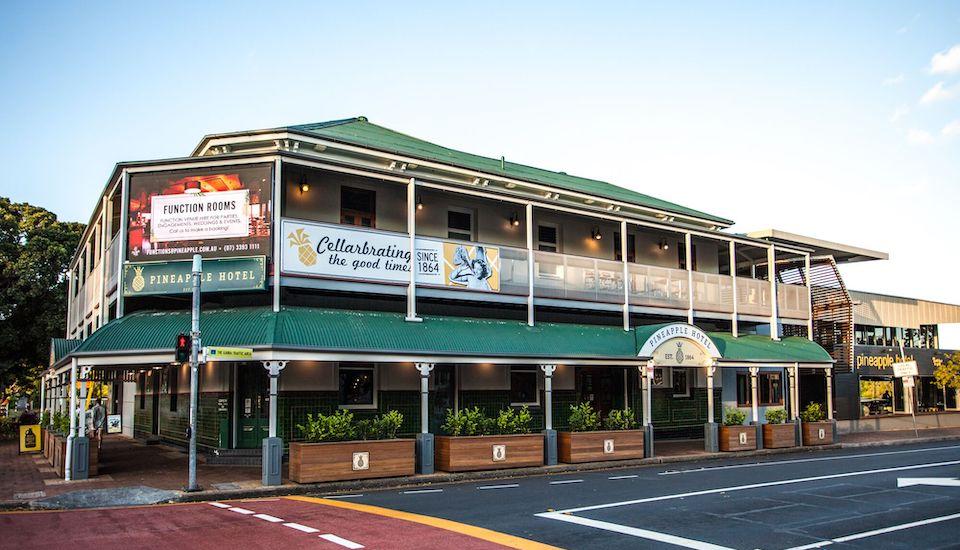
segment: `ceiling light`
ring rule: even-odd
[[[510,221],[510,222],[512,226],[517,227],[520,225],[519,215],[515,212],[511,214]]]
[[[193,195],[201,193],[201,181],[196,180],[186,182],[184,189],[184,193],[189,194],[193,194]]]
[[[594,226],[591,233],[592,238],[596,240],[600,240],[602,239],[602,235],[598,226]]]
[[[301,175],[298,185],[301,194],[305,193],[309,191],[310,187],[305,175]]]
[[[424,206],[422,202],[422,200],[419,196],[417,197],[416,208],[418,211],[423,209]]]
[[[660,250],[664,250],[664,251],[669,249],[669,244],[665,241],[667,240],[661,240],[658,244]]]

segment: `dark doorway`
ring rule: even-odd
[[[429,425],[430,433],[442,433],[440,427],[445,421],[447,409],[456,409],[456,393],[457,389],[456,378],[456,366],[452,364],[436,364],[432,374],[433,386],[430,392],[429,399],[430,406]]]
[[[269,435],[269,410],[268,377],[266,369],[251,365],[240,365],[237,369],[237,417],[238,423],[237,448],[259,448],[262,444],[262,440]]]
[[[161,378],[160,371],[154,371],[154,376],[152,376],[152,390],[153,388],[151,408],[152,406],[151,417],[151,434],[159,437],[159,409],[161,385]]]
[[[577,372],[577,389],[580,402],[590,402],[595,411],[599,412],[605,418],[611,410],[625,407],[624,396],[624,387],[625,369],[618,367],[578,367]]]
[[[818,403],[822,405],[826,414],[826,379],[822,370],[818,370],[812,373],[800,373],[799,394],[799,410],[802,411],[811,403]]]

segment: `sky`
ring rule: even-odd
[[[0,25],[0,160],[5,168],[0,195],[46,207],[63,219],[86,222],[115,162],[186,156],[205,134],[297,124],[363,115],[373,122],[453,148],[606,181],[737,221],[734,232],[774,228],[890,253],[890,260],[842,267],[848,288],[960,303],[960,13],[959,2],[656,2],[491,2],[469,3],[358,2],[6,3]]]

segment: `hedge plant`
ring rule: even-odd
[[[765,413],[765,418],[768,424],[782,424],[786,422],[787,416],[785,409],[781,408],[768,408]]]
[[[360,440],[372,440],[395,439],[403,421],[403,416],[400,412],[393,410],[370,419],[354,420],[354,414],[347,410],[339,410],[332,414],[326,415],[319,413],[315,416],[308,413],[306,423],[296,425],[297,429],[304,435],[304,439],[309,442],[336,442]]]
[[[801,421],[810,423],[815,422],[821,422],[825,420],[826,416],[823,407],[820,403],[811,402],[807,406],[800,414]]]
[[[732,408],[726,408],[724,412],[723,425],[726,426],[742,426],[746,418],[746,414],[740,409],[730,407]]]

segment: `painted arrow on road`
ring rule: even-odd
[[[954,487],[960,487],[960,479],[954,478],[897,478],[897,484],[898,488],[919,485]]]

